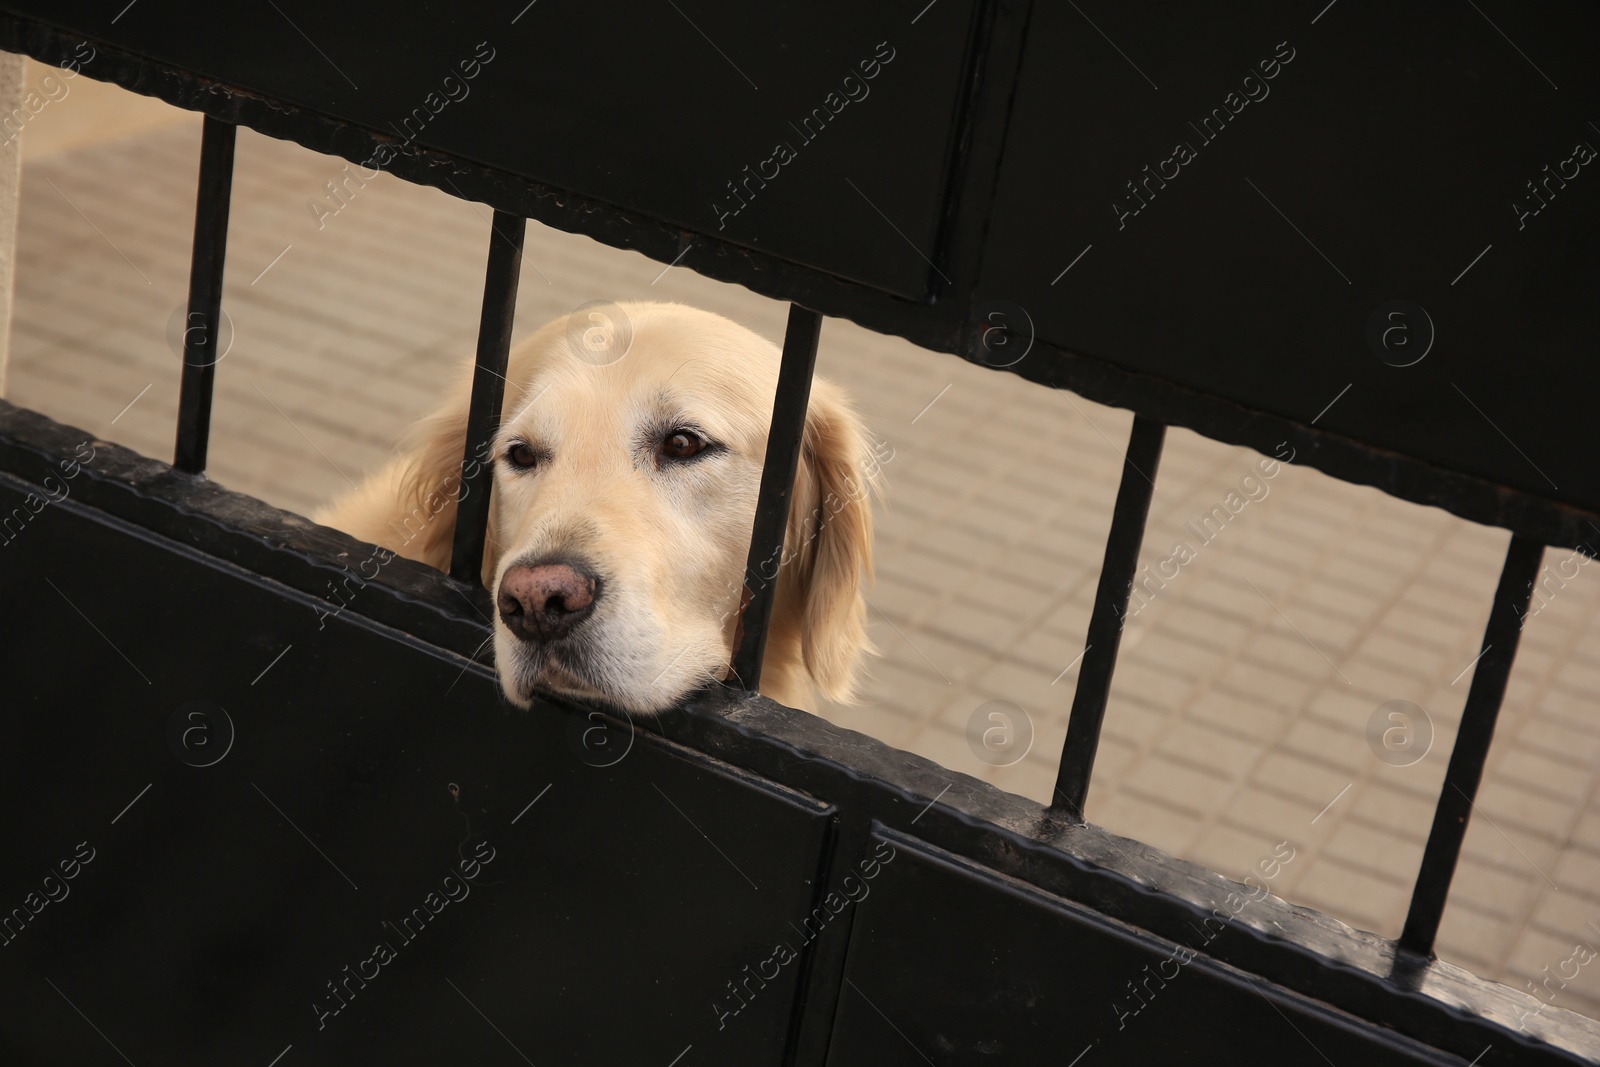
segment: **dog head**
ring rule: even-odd
[[[501,684],[509,699],[526,708],[537,691],[604,702],[633,713],[657,713],[728,672],[744,592],[750,539],[780,358],[777,346],[723,317],[680,305],[641,302],[580,312],[547,325],[511,353],[501,426],[473,452],[493,467],[493,490],[484,579],[495,599],[494,643]],[[869,650],[859,580],[872,569],[870,492],[878,482],[878,464],[864,428],[836,386],[814,380],[783,553],[755,569],[750,583],[777,581],[761,690],[789,704],[805,701],[811,688],[834,700],[850,701],[860,659]],[[466,446],[467,385],[425,425],[403,482],[408,497],[420,498],[457,478]],[[441,567],[448,558],[454,502],[429,534],[437,542],[424,557]]]

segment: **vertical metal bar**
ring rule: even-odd
[[[1099,742],[1111,682],[1164,441],[1166,425],[1135,415],[1112,519],[1076,688],[1052,806],[1072,820],[1082,822],[1085,801]]]
[[[739,627],[736,635],[733,675],[747,692],[757,692],[797,467],[799,459],[822,320],[820,313],[791,304],[785,338],[747,566]]]
[[[221,307],[236,136],[236,126],[210,116],[204,117],[192,253],[189,299],[184,324],[184,345],[174,463],[175,468],[194,474],[203,473],[206,467],[216,363],[226,354],[221,326]]]
[[[1514,534],[1510,542],[1455,741],[1399,946],[1422,956],[1431,954],[1481,779],[1532,591],[1542,561],[1544,544]]]
[[[501,420],[510,345],[527,220],[497,210],[493,216],[473,383],[463,457],[450,574],[460,581],[477,582],[480,578],[488,529],[492,464],[485,461],[484,445],[493,437]]]

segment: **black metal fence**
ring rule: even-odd
[[[1585,1063],[1600,1055],[1600,1024],[1554,1011],[1523,1027],[1527,998],[1435,960],[1432,953],[1545,544],[1574,546],[1599,501],[1590,451],[1576,457],[1567,489],[1547,491],[1472,445],[1443,457],[1382,427],[1382,405],[1329,428],[1237,392],[1199,390],[1157,362],[1081,356],[1059,316],[1025,333],[1041,355],[1014,372],[1135,410],[1052,806],[1045,810],[966,780],[957,792],[934,766],[859,740],[756,697],[773,586],[753,581],[733,671],[751,692],[708,691],[657,725],[653,743],[688,767],[686,781],[730,773],[803,812],[808,841],[798,865],[814,864],[813,914],[867,854],[909,853],[872,904],[801,947],[787,1010],[765,1024],[776,1036],[760,1057],[787,1063],[921,1062],[974,1062],[987,1032],[1005,1062],[1170,1055],[1182,1048],[1258,1062],[1361,1056],[1386,1062]],[[1267,441],[1290,440],[1321,470],[1513,531],[1402,936],[1392,944],[1267,897],[1245,919],[1223,903],[1236,885],[1084,824],[1083,815],[1144,529],[1169,423],[1268,451]],[[984,265],[1004,256],[1005,209],[1024,201],[1028,182],[1009,171],[1039,115],[1038,61],[1023,70],[1023,54],[1050,40],[1072,59],[1093,42],[1059,36],[1061,14],[1008,3],[969,3],[937,40],[938,57],[907,75],[918,88],[941,87],[926,267],[838,269],[854,247],[841,224],[821,252],[780,228],[758,242],[683,223],[677,203],[640,207],[611,189],[593,200],[580,172],[564,190],[491,156],[493,126],[455,125],[399,145],[389,170],[494,206],[467,441],[488,440],[500,414],[525,227],[529,216],[792,301],[750,553],[751,574],[781,548],[823,316],[838,314],[983,363],[995,314],[1021,340],[1014,295]],[[207,42],[209,17],[169,13],[125,31],[82,10],[48,11],[11,3],[0,17],[0,47],[57,63],[90,38],[98,56],[91,74],[205,114],[175,470],[204,473],[216,362],[204,357],[221,315],[235,129],[240,124],[355,160],[388,143],[327,70],[271,69],[241,45]],[[313,588],[338,535],[292,533],[266,510],[223,513],[214,490],[158,472],[151,463],[122,455],[91,472],[78,503],[114,525],[99,538],[163,536],[296,590]],[[1205,930],[1202,973],[1169,1020],[1115,1051],[1124,1018],[1077,1018],[1079,1000],[1120,998],[1153,964],[1172,963],[1197,919]],[[405,571],[361,611],[433,646],[461,651],[476,635],[435,580]],[[0,428],[0,470],[25,485],[67,438],[27,413],[8,411]],[[462,482],[451,580],[476,584],[488,516],[487,469]],[[737,976],[714,1007],[719,1032],[758,990]],[[1592,331],[1595,309],[1565,303],[1548,337]],[[367,93],[403,101],[390,67],[378,63]],[[361,40],[365,28],[344,21],[328,27],[328,47]],[[1560,419],[1533,446],[1561,450],[1575,435]],[[7,1039],[37,1055],[28,1020],[12,1018]],[[1578,375],[1558,342],[1536,357]],[[1052,1008],[1048,1019],[1026,1009],[1029,982]],[[1566,11],[1587,42],[1599,40],[1591,16]],[[889,15],[834,14],[871,31]],[[937,986],[966,974],[979,984],[958,995]],[[1590,209],[1572,242],[1594,237]],[[944,925],[902,930],[905,915]],[[1581,253],[1582,271],[1595,272],[1593,244]],[[1115,336],[1092,325],[1083,334],[1108,344]],[[494,833],[515,826],[485,809]],[[576,942],[562,965],[586,965]],[[705,1062],[742,1062],[724,1048]],[[679,1056],[713,1047],[697,1038]],[[759,829],[724,831],[759,840]]]

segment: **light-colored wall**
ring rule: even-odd
[[[17,210],[19,202],[22,150],[20,138],[0,133],[0,397],[4,397],[9,358],[14,279]],[[0,115],[10,114],[22,104],[25,91],[26,62],[22,57],[0,52]]]

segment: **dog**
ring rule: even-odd
[[[471,367],[456,381],[443,405],[419,424],[396,458],[315,516],[316,521],[435,568],[448,569],[462,475],[482,463],[492,468],[491,510],[482,577],[498,608],[492,635],[500,686],[510,702],[528,709],[536,693],[604,704],[635,714],[659,714],[706,684],[727,680],[747,583],[777,581],[760,692],[787,706],[812,709],[816,695],[851,704],[869,645],[861,583],[872,575],[872,497],[881,490],[881,469],[869,434],[840,388],[819,376],[813,381],[782,554],[745,574],[780,360],[778,346],[724,317],[688,306],[653,302],[590,306],[546,325],[510,352],[500,423],[490,439],[467,449]]]

